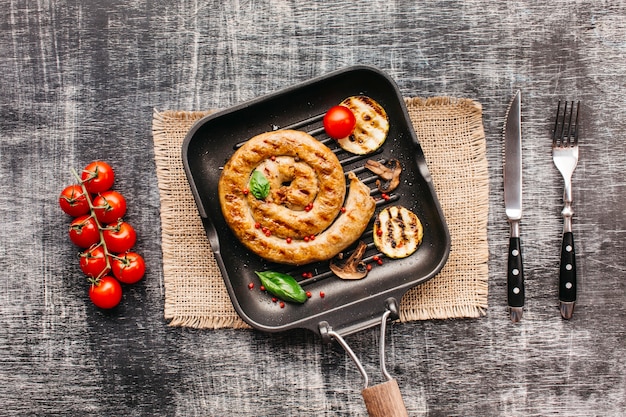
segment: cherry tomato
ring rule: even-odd
[[[119,282],[114,278],[110,276],[105,276],[92,284],[89,290],[89,296],[94,305],[103,309],[110,309],[116,307],[120,302],[122,298],[122,288]]]
[[[337,105],[328,110],[323,119],[323,124],[326,132],[331,138],[340,139],[347,137],[353,132],[356,124],[356,119],[352,111],[345,106]]]
[[[119,257],[112,260],[112,271],[115,277],[121,282],[127,284],[133,284],[141,280],[145,273],[145,261],[140,255],[134,252],[128,252]]]
[[[94,212],[99,222],[106,224],[113,223],[119,220],[126,212],[126,200],[118,191],[109,190],[101,193],[93,199]]]
[[[62,191],[59,197],[59,203],[63,211],[70,216],[77,217],[88,213],[90,209],[89,204],[81,186],[76,184],[67,187]]]
[[[88,192],[94,194],[109,190],[113,185],[115,176],[112,167],[104,161],[94,161],[86,166],[81,174],[81,178]]]
[[[70,240],[76,245],[82,248],[88,248],[100,241],[100,235],[98,226],[94,218],[90,215],[84,215],[74,219],[70,224],[69,233]]]
[[[88,276],[94,278],[102,277],[110,271],[109,267],[107,265],[106,255],[102,246],[98,245],[92,247],[80,254],[80,259],[79,264],[82,271]]]
[[[108,225],[103,232],[103,237],[109,253],[122,253],[128,251],[134,246],[137,237],[134,228],[127,222],[120,221],[117,223]]]

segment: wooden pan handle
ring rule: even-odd
[[[365,403],[369,417],[409,417],[397,382],[394,378],[383,383],[363,389],[361,393]]]

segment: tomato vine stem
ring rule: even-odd
[[[110,259],[113,258],[120,259],[109,251],[104,238],[104,230],[106,229],[100,222],[95,214],[95,207],[92,200],[91,195],[87,190],[85,184],[90,178],[84,180],[80,177],[75,169],[71,167],[71,172],[76,178],[88,203],[90,210],[90,215],[94,220],[98,228],[100,240],[100,242],[86,250],[88,251],[92,248],[102,246],[104,253],[106,265],[105,267],[96,278],[89,278],[88,281],[93,285],[97,285],[101,279],[105,276],[107,272],[111,270],[111,264]]]

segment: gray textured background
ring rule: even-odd
[[[483,105],[491,179],[489,226],[490,276],[488,316],[475,320],[432,321],[390,326],[388,335],[387,366],[399,382],[410,416],[552,416],[620,416],[626,408],[625,206],[626,64],[626,1],[556,1],[494,2],[490,0],[440,1],[246,1],[89,1],[3,0],[0,15],[0,415],[195,416],[364,416],[360,375],[340,347],[322,345],[315,335],[302,331],[272,336],[252,331],[202,331],[168,327],[164,319],[158,195],[151,135],[152,109],[199,110],[226,107],[351,64],[372,64],[391,74],[405,96],[450,96],[474,98]],[[146,279],[126,292],[121,306],[111,313],[98,312],[90,303],[73,247],[65,234],[69,220],[57,207],[57,194],[73,180],[69,170],[99,158],[109,161],[119,174],[116,186],[129,200],[127,219],[139,232],[137,248],[149,265]],[[578,250],[579,301],[573,321],[563,322],[557,311],[557,280],[562,182],[551,162],[549,137],[558,98],[583,100],[582,157],[574,177],[575,236]],[[504,269],[508,230],[502,203],[501,132],[506,105],[517,88],[523,92],[524,176],[525,215],[521,227],[527,277],[527,309],[522,324],[512,325],[506,313]],[[351,335],[348,340],[377,384],[377,330]]]

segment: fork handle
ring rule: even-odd
[[[509,307],[523,307],[525,299],[524,277],[521,248],[521,242],[519,237],[510,237],[509,242],[508,265],[507,272],[508,294],[508,303]]]
[[[577,297],[576,270],[575,254],[573,232],[564,232],[563,235],[561,253],[559,283],[559,300],[563,303],[571,303],[575,302]]]

